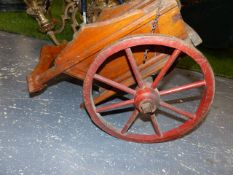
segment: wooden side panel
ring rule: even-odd
[[[152,21],[156,15],[157,11],[158,1],[151,0],[147,0],[142,3],[137,9],[133,10],[129,13],[123,15],[106,21],[90,24],[83,26],[75,36],[72,42],[69,43],[65,49],[61,53],[56,60],[56,64],[59,65],[59,64],[67,67],[70,65],[79,63],[79,62],[96,53],[106,46],[115,41],[131,33],[146,24]],[[169,0],[167,1],[161,1],[165,3],[162,6],[162,12],[165,13],[178,4],[173,0]]]
[[[185,24],[182,19],[180,15],[179,7],[175,7],[170,10],[162,15],[159,20],[158,25],[156,29],[156,33],[167,35],[175,36],[184,39],[188,36],[186,31]],[[118,59],[111,58],[114,60],[110,62],[109,62],[105,65],[105,69],[101,70],[100,74],[111,79],[119,79],[119,81],[123,81],[122,80],[118,78],[125,75],[125,74],[129,74],[129,68],[128,63],[126,57],[124,53],[118,53],[120,54],[113,56]],[[67,73],[71,75],[74,74],[78,74],[82,75],[81,79],[85,78],[84,76],[88,69],[90,64],[92,63],[96,56],[96,54],[95,54],[91,56],[90,56],[73,68],[67,71]],[[147,33],[151,33],[152,21],[151,19],[151,21],[136,29],[129,34],[130,35]],[[138,66],[139,65],[144,64],[144,59],[143,61],[145,49],[143,48],[142,47],[140,51],[139,49],[135,55],[134,55],[137,61]],[[151,50],[150,51],[147,57],[147,61],[149,61],[155,53]]]
[[[124,28],[135,21],[143,16],[144,16],[144,12],[139,10],[127,15],[120,17],[122,18],[117,18],[112,20],[103,22],[96,24],[96,23],[84,26],[77,33],[72,42],[70,42],[67,46],[59,55],[56,60],[56,65],[66,65],[67,63],[71,64],[74,63],[78,63],[84,59],[90,56],[91,56],[99,51],[108,44],[117,39],[120,38],[126,34],[123,33],[128,31],[120,31]]]
[[[188,35],[185,22],[183,20],[178,7],[175,7],[168,12],[161,15],[158,22],[158,26],[156,27],[155,34],[160,34],[178,37],[178,38],[185,39],[189,36]],[[152,25],[152,21],[149,23],[148,23],[132,32],[132,34],[138,34],[147,33],[151,33]]]

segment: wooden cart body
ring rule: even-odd
[[[42,90],[46,85],[49,80],[63,73],[84,81],[84,89],[83,91],[85,106],[95,124],[111,135],[125,140],[139,142],[161,142],[171,140],[179,137],[187,133],[197,126],[206,115],[213,100],[214,92],[214,78],[212,70],[207,60],[198,50],[193,47],[201,43],[201,39],[182,19],[179,6],[176,0],[135,0],[131,2],[111,8],[104,9],[95,23],[83,25],[75,35],[72,41],[66,44],[57,46],[51,46],[47,45],[42,48],[39,63],[28,77],[28,86],[31,93]],[[200,66],[204,79],[196,82],[184,85],[168,90],[161,90],[157,88],[160,81],[166,74],[181,53],[188,55]],[[200,87],[204,87],[203,96],[195,113],[191,113],[177,108],[161,100],[160,96]],[[189,119],[185,123],[178,127],[165,132],[160,132],[155,116],[155,112],[160,105]],[[110,109],[133,104],[134,111],[122,129],[117,129],[105,122],[100,113]],[[156,134],[147,135],[143,134],[126,133],[137,117],[141,113],[145,116],[149,114]],[[117,88],[133,96],[132,99],[119,103],[103,107],[97,107],[97,105],[117,93],[115,90]],[[110,89],[102,88],[100,92],[99,96],[93,97],[91,91],[94,84],[94,80],[110,85]],[[172,52],[158,52],[159,46],[163,46],[172,49]],[[143,80],[152,75],[156,75],[156,78],[149,84]],[[138,85],[135,89],[131,89],[132,85]],[[145,45],[151,47],[149,50],[144,48]]]
[[[105,47],[123,37],[138,34],[150,34],[152,31],[152,25],[158,14],[159,13],[158,23],[155,30],[155,34],[160,34],[177,37],[187,41],[188,42],[193,42],[197,45],[201,42],[198,36],[188,26],[182,19],[176,0],[172,0],[162,1],[160,5],[160,12],[158,12],[159,0],[144,0],[146,1],[136,0],[129,3],[110,8],[104,9],[98,18],[96,23],[84,25],[81,28],[75,35],[73,40],[69,44],[58,46],[51,46],[47,45],[42,48],[39,63],[32,73],[28,77],[28,81],[29,91],[32,93],[41,90],[49,80],[62,73],[65,73],[73,77],[83,80],[90,65],[93,61],[98,53]],[[104,76],[113,78],[119,81],[124,82],[128,85],[132,84],[132,79],[129,78],[129,71],[126,67],[127,62],[122,57],[107,66],[101,73]],[[152,73],[156,72],[167,61],[161,57],[161,61],[148,59],[147,63],[141,65],[141,69],[146,69],[145,73],[147,77]],[[137,62],[140,64],[143,62],[142,57],[143,51],[138,56]],[[155,63],[161,64],[161,66],[156,65]],[[106,97],[110,95],[109,93]]]

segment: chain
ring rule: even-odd
[[[157,8],[157,12],[154,19],[152,23],[152,26],[151,33],[154,34],[156,29],[158,25],[158,21],[161,14],[160,13],[162,1],[163,0],[159,0],[158,7]],[[148,57],[148,53],[150,49],[146,49],[144,53],[143,61],[144,65]]]
[[[162,0],[160,0],[158,4],[157,11],[157,12],[154,19],[152,23],[152,29],[151,30],[152,34],[155,33],[156,27],[157,27],[159,18],[161,14],[160,12],[161,8]]]

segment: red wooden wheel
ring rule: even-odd
[[[201,122],[206,115],[213,100],[215,87],[214,76],[211,67],[206,59],[197,49],[181,40],[173,37],[148,35],[140,35],[123,39],[100,52],[95,60],[91,65],[84,81],[83,95],[86,108],[93,122],[103,130],[109,134],[118,138],[129,141],[148,143],[168,141],[182,136],[190,131]],[[172,51],[168,59],[155,78],[152,83],[145,83],[134,57],[133,48],[139,46],[144,46],[146,45],[151,45],[155,47],[165,47],[173,50]],[[193,82],[166,89],[159,88],[159,84],[163,79],[169,69],[181,53],[187,55],[200,66],[202,74],[202,78]],[[124,51],[133,75],[137,84],[136,88],[124,86],[125,85],[98,74],[98,70],[103,66],[110,56],[121,51]],[[93,83],[97,81],[128,94],[128,99],[120,102],[110,101],[110,104],[95,105],[93,99]],[[182,92],[186,92],[189,90],[194,90],[196,89],[201,89],[201,97],[197,104],[196,109],[192,112],[190,112],[167,102],[162,98],[164,97]],[[178,125],[168,129],[160,129],[164,127],[157,120],[157,113],[161,108],[177,114],[182,118],[182,122]],[[105,116],[106,112],[127,106],[131,106],[132,110],[128,117],[122,110],[122,115],[114,118],[118,120],[120,117],[124,117],[122,124],[115,124],[113,119],[109,119],[109,116]],[[140,127],[144,123],[150,124],[153,132],[145,132]],[[131,132],[131,128],[136,125],[133,130]],[[158,118],[162,121],[163,117]]]

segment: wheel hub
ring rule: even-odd
[[[157,89],[155,90],[151,88],[147,87],[146,87],[142,89],[138,89],[135,96],[134,101],[134,103],[136,107],[140,112],[145,114],[154,113],[157,109],[159,105],[160,99],[159,93]]]

